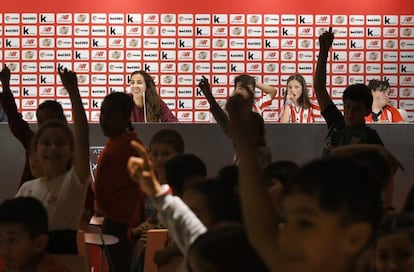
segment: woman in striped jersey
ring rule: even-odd
[[[287,81],[287,86],[284,97],[284,104],[281,110],[281,113],[279,121],[281,123],[312,123],[321,120],[320,110],[318,105],[316,101],[311,101],[309,97],[309,92],[307,88],[306,82],[303,76],[299,74],[294,74],[289,77]]]
[[[370,115],[365,118],[366,122],[370,122],[389,123],[403,122],[403,118],[397,109],[389,104],[389,98],[390,86],[387,81],[380,81],[372,78],[367,86],[371,89],[371,93],[373,97],[372,111]]]

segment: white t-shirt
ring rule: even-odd
[[[82,184],[76,174],[73,167],[64,174],[49,181],[41,181],[41,177],[24,183],[17,192],[16,197],[21,196],[30,196],[35,198],[42,202],[47,211],[49,219],[49,230],[57,230],[68,229],[77,230],[83,207],[85,194],[88,182]]]

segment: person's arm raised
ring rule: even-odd
[[[72,106],[73,121],[74,127],[74,158],[73,162],[74,168],[79,179],[82,184],[87,181],[89,177],[90,173],[89,166],[89,128],[85,112],[80,95],[78,87],[77,76],[75,72],[69,71],[65,68],[66,69],[59,69],[58,72],[60,76],[62,83],[66,89],[68,91]]]
[[[227,107],[230,118],[230,127],[237,152],[239,156],[239,189],[241,201],[242,212],[247,235],[252,245],[271,271],[285,271],[284,267],[285,263],[282,253],[278,245],[279,226],[269,198],[266,197],[267,193],[264,180],[264,174],[259,167],[255,153],[255,139],[250,130],[254,124],[252,117],[251,110],[253,99],[252,95],[249,99],[244,98],[240,95],[235,95],[228,100]]]
[[[331,26],[328,31],[325,32],[319,36],[319,43],[320,49],[316,68],[314,80],[314,86],[315,92],[321,112],[325,110],[332,101],[328,92],[326,88],[326,77],[327,71],[326,67],[329,50],[332,45],[334,39],[334,35]]]
[[[211,88],[208,80],[206,77],[202,76],[202,78],[199,83],[198,86],[201,90],[205,96],[210,105],[210,110],[212,113],[214,117],[226,136],[230,138],[231,138],[229,126],[229,119],[227,115],[217,102],[211,92]]]
[[[256,87],[267,94],[273,99],[275,96],[277,92],[276,88],[273,87],[269,85],[257,82],[256,83]]]

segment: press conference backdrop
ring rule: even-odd
[[[172,128],[181,133],[185,141],[185,153],[195,153],[206,162],[209,176],[215,175],[221,167],[232,162],[233,154],[233,147],[217,125],[213,124],[135,124],[134,127],[143,143],[147,145],[152,135],[161,128]],[[320,156],[322,143],[327,131],[326,125],[322,124],[303,125],[277,124],[266,124],[267,142],[273,153],[273,160],[286,159],[302,164]],[[408,191],[414,183],[414,126],[407,124],[396,124],[392,125],[374,125],[386,145],[406,167],[406,172],[398,172],[396,181],[395,204],[396,208],[400,208]],[[7,124],[0,123],[0,200],[14,196],[19,183],[25,158],[24,151],[21,145],[11,134]],[[90,146],[104,146],[105,138],[100,129],[98,124],[90,124]]]
[[[259,0],[211,0],[178,0],[172,1],[160,0],[142,1],[132,0],[46,1],[21,0],[8,2],[0,11],[0,64],[6,63],[12,71],[11,84],[18,106],[26,120],[35,122],[35,109],[43,100],[53,98],[62,103],[69,120],[71,119],[70,103],[67,93],[56,76],[56,69],[60,65],[77,72],[80,90],[89,121],[98,122],[100,105],[105,95],[113,91],[128,91],[128,76],[134,70],[144,69],[152,75],[157,83],[160,95],[181,122],[209,123],[211,119],[208,103],[196,85],[203,74],[213,85],[213,94],[222,106],[231,93],[234,77],[241,73],[251,74],[259,81],[276,87],[278,91],[273,103],[262,113],[266,122],[277,122],[286,79],[293,73],[302,73],[310,87],[318,50],[318,36],[332,26],[336,36],[328,67],[328,90],[337,106],[342,107],[341,97],[346,85],[353,83],[366,83],[371,79],[387,79],[391,85],[390,97],[393,106],[407,110],[410,122],[414,119],[414,8],[412,1],[402,0],[335,0],[291,1]],[[264,94],[257,92],[258,99]]]

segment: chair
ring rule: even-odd
[[[153,260],[154,260],[154,256],[156,251],[165,247],[165,243],[168,237],[168,230],[166,229],[153,229],[147,231],[147,238],[145,251],[144,264],[144,271],[147,272],[157,272],[158,270],[156,265]]]
[[[112,245],[113,245],[119,242],[118,238],[112,235],[105,234],[99,233],[85,233],[84,239],[86,244],[88,245],[92,245],[99,246],[100,248],[100,263],[101,271],[104,271],[105,259],[104,254],[109,264],[110,262],[110,258],[107,250],[107,246]]]
[[[400,109],[396,109],[398,110],[400,114],[403,119],[404,122],[409,122],[408,114],[406,110],[402,109],[398,108]]]

